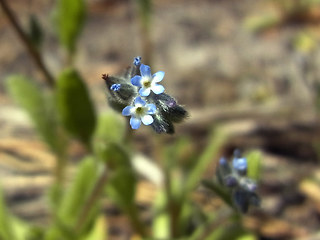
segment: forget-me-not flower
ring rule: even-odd
[[[147,65],[141,64],[140,69],[141,76],[137,75],[135,76],[131,79],[131,83],[136,86],[141,87],[139,91],[139,94],[144,97],[149,96],[149,95],[151,91],[155,93],[156,94],[160,94],[164,92],[164,88],[162,85],[156,84],[162,80],[165,74],[162,70],[152,75],[151,74],[151,70],[149,66]]]
[[[127,116],[131,116],[130,120],[130,124],[132,128],[133,129],[137,129],[141,126],[141,122],[145,125],[149,125],[153,123],[154,119],[151,115],[156,113],[156,106],[153,104],[147,104],[141,97],[137,97],[134,101],[133,106],[126,106],[122,111],[122,115]]]

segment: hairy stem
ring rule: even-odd
[[[0,0],[0,5],[2,8],[4,13],[8,19],[13,28],[22,42],[25,46],[28,52],[37,66],[44,76],[47,83],[50,87],[54,87],[55,83],[54,79],[45,65],[43,60],[39,52],[36,48],[32,43],[29,38],[23,30],[7,3],[6,0]]]

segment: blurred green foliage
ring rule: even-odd
[[[86,9],[85,0],[58,0],[56,6],[54,13],[54,18],[55,24],[59,39],[61,43],[68,51],[71,55],[75,53],[77,40],[80,34],[83,27],[85,21]]]
[[[58,125],[58,121],[54,104],[52,94],[45,92],[30,79],[20,75],[13,75],[7,78],[6,84],[8,92],[17,103],[28,113],[36,128],[38,132],[42,137],[46,143],[50,146],[51,150],[60,156],[64,152],[64,148],[65,143],[63,138],[59,132]]]

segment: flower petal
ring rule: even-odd
[[[140,69],[141,76],[146,77],[151,77],[151,68],[147,65],[141,64]]]
[[[132,129],[138,129],[139,128],[141,124],[141,120],[137,118],[131,117],[130,120],[130,124]]]
[[[144,115],[141,119],[142,123],[145,125],[149,125],[153,123],[153,117],[149,115]]]
[[[139,94],[144,97],[148,96],[150,93],[151,89],[149,88],[142,88],[139,90]]]
[[[163,80],[165,73],[166,72],[160,71],[158,72],[154,74],[153,74],[152,78],[154,82],[159,82]]]
[[[131,112],[132,106],[126,106],[122,111],[122,115],[125,116],[130,116],[131,114]]]
[[[159,94],[163,93],[165,89],[162,85],[157,84],[153,86],[152,85],[151,89],[155,94]]]
[[[147,104],[148,110],[148,112],[146,113],[151,114],[155,114],[156,110],[156,106],[153,104]]]
[[[134,101],[134,105],[140,104],[140,105],[144,106],[146,103],[140,96],[138,98],[137,96],[135,100]]]
[[[141,87],[141,81],[142,77],[137,75],[132,78],[131,79],[131,83],[136,86]]]

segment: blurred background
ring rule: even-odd
[[[318,112],[320,108],[320,0],[172,0],[152,1],[143,14],[138,1],[122,0],[86,0],[87,14],[83,29],[77,44],[77,51],[72,60],[88,86],[97,112],[104,112],[110,110],[106,100],[106,90],[101,74],[117,75],[131,64],[133,57],[141,55],[144,63],[151,65],[152,72],[165,71],[164,85],[168,93],[173,95],[190,112],[190,117],[183,123],[177,126],[175,135],[165,138],[164,142],[173,143],[179,136],[191,139],[193,151],[200,151],[206,145],[209,133],[217,125],[230,135],[220,151],[220,155],[230,156],[235,148],[245,151],[256,149],[262,152],[262,173],[258,191],[262,201],[261,208],[254,208],[244,219],[245,227],[255,232],[258,239],[320,239],[320,170],[319,166],[320,148],[320,121]],[[47,222],[48,210],[44,194],[51,182],[54,163],[54,156],[42,142],[25,112],[11,99],[6,90],[4,79],[12,73],[17,73],[32,77],[45,89],[42,75],[1,10],[0,22],[0,179],[8,207],[13,214],[34,223]],[[31,16],[35,16],[45,33],[42,37],[41,54],[46,65],[54,76],[69,63],[66,51],[60,48],[53,22],[55,0],[14,0],[7,2],[23,28],[29,29]],[[126,218],[112,203],[108,202],[104,206],[106,218],[111,219],[109,229],[110,239],[124,239],[130,231]],[[142,210],[149,207],[158,189],[146,179],[139,181],[136,199]],[[134,135],[134,146],[149,156],[157,147],[157,142],[150,140],[151,131],[145,126]],[[73,166],[87,151],[75,140],[68,151],[72,160],[70,174],[74,173]],[[198,199],[213,212],[224,205],[208,196]],[[214,176],[215,162],[205,176]]]

